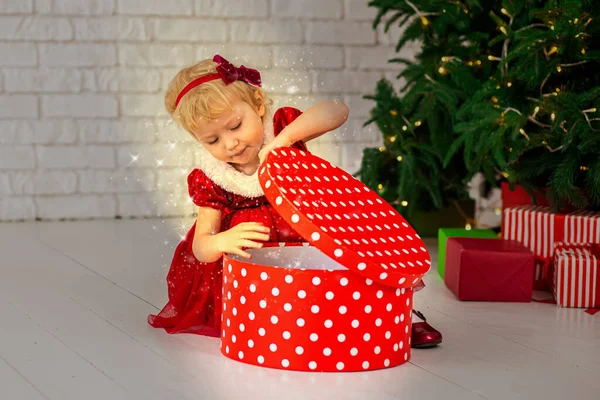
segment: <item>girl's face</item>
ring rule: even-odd
[[[258,154],[263,144],[264,136],[264,129],[262,119],[265,113],[265,108],[262,104],[257,111],[245,101],[237,100],[232,105],[234,110],[226,112],[213,122],[200,125],[193,133],[197,139],[209,152],[213,156],[221,161],[229,163],[239,168],[255,164],[258,159]]]

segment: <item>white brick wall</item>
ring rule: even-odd
[[[191,215],[195,208],[187,196],[186,177],[195,164],[195,142],[168,120],[163,104],[164,90],[179,68],[218,53],[235,63],[260,68],[266,89],[275,101],[275,106],[291,105],[304,110],[320,100],[335,98],[343,99],[350,107],[350,120],[341,128],[308,144],[313,152],[351,172],[358,167],[365,145],[379,145],[381,138],[375,126],[362,128],[373,103],[360,97],[373,92],[377,80],[383,76],[394,77],[400,67],[386,63],[393,53],[397,32],[374,31],[370,26],[377,10],[367,7],[367,0],[0,0],[0,220],[94,218]]]

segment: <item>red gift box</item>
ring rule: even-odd
[[[510,190],[509,182],[503,181],[501,184],[501,191],[502,205],[503,209],[527,205],[534,205],[531,195],[521,186],[517,185],[514,190]],[[535,193],[534,196],[536,202],[535,205],[539,206],[549,206],[547,197],[541,193]]]
[[[550,269],[549,276],[552,280],[552,286],[555,299],[558,305],[562,307],[595,308],[600,307],[600,280],[599,267],[600,255],[599,246],[585,243],[575,243],[557,242],[555,246],[554,259]]]
[[[359,371],[386,368],[407,362],[410,356],[411,313],[413,288],[430,268],[430,256],[421,239],[399,213],[366,186],[346,172],[311,154],[293,149],[278,149],[269,154],[258,175],[266,197],[279,213],[307,242],[302,246],[282,246],[251,249],[252,259],[248,260],[229,254],[224,255],[221,351],[225,356],[238,361],[265,367],[306,371]]]
[[[521,207],[508,208],[504,209],[504,216],[502,226],[503,238],[520,242],[532,251],[536,257],[536,261],[534,277],[534,289],[542,290],[548,288],[547,282],[548,277],[544,276],[544,265],[553,257],[553,247],[555,242],[578,242],[595,243],[600,242],[600,213],[588,212],[581,212],[566,214],[552,213],[548,207],[530,206],[519,206]]]
[[[448,239],[446,251],[445,285],[461,300],[515,302],[531,302],[532,294],[534,254],[521,244],[515,241],[491,239],[454,237]]]

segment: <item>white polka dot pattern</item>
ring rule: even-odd
[[[260,169],[259,180],[269,202],[275,206],[278,212],[302,237],[331,258],[364,277],[388,286],[405,288],[414,287],[430,268],[430,256],[422,240],[398,212],[373,191],[351,175],[316,156],[294,149],[276,149],[269,154],[265,162],[266,166]]]
[[[364,278],[348,270],[330,270],[303,268],[275,267],[252,263],[225,255],[223,274],[223,319],[221,339],[221,351],[225,356],[241,362],[272,368],[306,371],[342,372],[373,370],[391,367],[407,362],[410,358],[410,346],[404,346],[410,335],[410,317],[413,289],[397,289],[374,282],[367,285]],[[279,246],[268,242],[265,247]],[[302,245],[287,243],[284,245]]]

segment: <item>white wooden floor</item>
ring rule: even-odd
[[[477,399],[600,399],[600,313],[593,317],[580,310],[560,309],[544,304],[461,303],[456,300],[432,271],[426,278],[427,288],[415,295],[415,303],[444,334],[444,344],[437,349],[413,350],[412,362],[392,369],[365,373],[304,373],[264,369],[234,362],[220,355],[218,339],[189,335],[169,335],[146,325],[146,314],[156,312],[166,301],[164,280],[174,247],[183,231],[176,228],[181,224],[191,225],[191,220],[132,220],[12,224],[0,224],[0,396],[2,400],[186,399],[190,400],[207,399]],[[428,243],[434,257],[436,243]]]

